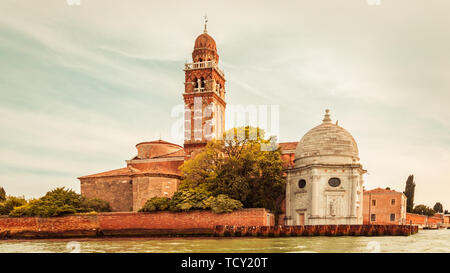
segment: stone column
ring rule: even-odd
[[[286,206],[286,212],[285,217],[287,217],[288,218],[287,225],[293,225],[292,220],[293,214],[292,216],[291,201],[291,181],[291,176],[288,170],[286,181],[287,181],[286,186],[286,194],[285,198]]]
[[[351,181],[352,189],[351,193],[352,199],[351,197],[352,202],[351,207],[351,211],[350,216],[352,217],[356,217],[356,210],[357,192],[357,187],[358,187],[357,183],[359,183],[358,175],[352,175],[351,177]]]
[[[318,211],[319,207],[318,208],[319,200],[319,185],[318,185],[320,177],[317,173],[317,169],[313,169],[311,174],[311,182],[312,186],[311,195],[312,198],[311,203],[311,217],[318,217],[319,215]]]

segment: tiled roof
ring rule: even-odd
[[[398,192],[394,190],[386,189],[384,189],[379,187],[371,190],[365,191],[363,192],[366,193],[400,193],[402,192]]]
[[[127,168],[122,168],[108,171],[90,175],[79,177],[79,179],[84,178],[104,177],[117,176],[128,176],[138,172],[140,172],[140,171],[134,168],[130,167],[125,167]]]
[[[295,150],[297,146],[298,142],[283,142],[278,144],[280,148],[282,151],[287,150]]]

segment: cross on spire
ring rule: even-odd
[[[208,19],[206,13],[204,16],[205,23],[204,24],[204,33],[207,33],[207,25]]]

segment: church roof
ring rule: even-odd
[[[120,176],[129,176],[135,173],[141,172],[140,171],[134,168],[130,167],[124,167],[126,168],[122,168],[108,171],[95,174],[78,177],[78,179],[93,178],[103,177]]]
[[[197,37],[195,41],[194,50],[197,49],[207,48],[212,50],[217,51],[216,44],[215,40],[208,34],[207,33],[203,33]]]
[[[352,135],[346,130],[336,124],[332,123],[329,112],[327,108],[323,123],[313,128],[304,135],[298,144],[296,149],[295,160],[305,158],[318,158],[326,156],[329,157],[348,157],[359,161],[359,153],[357,144]]]

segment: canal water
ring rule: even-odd
[[[91,253],[146,252],[166,253],[179,252],[237,252],[242,253],[261,252],[265,253],[310,252],[326,253],[335,252],[341,253],[368,252],[393,252],[397,253],[410,252],[450,252],[450,229],[445,230],[420,230],[417,234],[406,237],[401,236],[371,237],[296,237],[274,238],[143,238],[107,239],[37,240],[8,240],[0,241],[0,252],[4,253],[19,252],[23,253],[58,252],[87,252]]]

